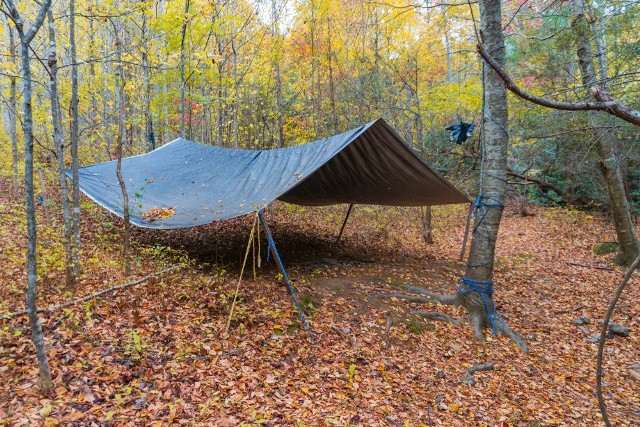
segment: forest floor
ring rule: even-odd
[[[600,217],[568,209],[529,207],[534,216],[520,216],[513,205],[506,209],[498,243],[495,280],[497,307],[509,324],[528,339],[530,354],[524,354],[502,335],[478,342],[467,322],[459,327],[414,317],[410,310],[438,310],[458,318],[464,315],[463,309],[375,297],[384,292],[401,292],[405,283],[444,293],[454,292],[464,268],[459,257],[466,211],[464,205],[434,208],[434,245],[422,242],[419,209],[356,206],[340,243],[335,241],[346,207],[302,208],[279,203],[270,219],[272,231],[314,333],[312,340],[300,326],[296,310],[272,260],[267,265],[264,236],[261,245],[261,269],[251,251],[227,339],[222,340],[252,222],[252,216],[199,228],[175,231],[134,231],[134,274],[123,276],[118,220],[88,202],[83,202],[83,276],[73,289],[64,288],[61,224],[56,206],[51,207],[54,225],[46,226],[39,207],[39,306],[63,302],[185,262],[188,266],[137,285],[61,310],[41,314],[55,388],[53,396],[39,395],[34,351],[26,316],[0,320],[0,425],[122,426],[126,425],[409,426],[493,426],[602,425],[595,397],[596,345],[585,340],[599,331],[601,317],[625,271],[591,250],[596,242],[614,240],[613,228]],[[640,382],[627,367],[640,361],[640,280],[633,278],[619,303],[613,320],[632,329],[630,337],[608,340],[605,353],[605,396],[615,425],[640,425]],[[25,296],[25,216],[22,206],[0,193],[0,314],[23,310]],[[475,374],[476,385],[465,384],[465,368],[493,361],[495,369]],[[586,332],[571,324],[579,315],[591,318]]]

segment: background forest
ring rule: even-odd
[[[180,136],[207,144],[252,149],[300,144],[352,128],[380,116],[384,118],[454,182],[474,194],[479,160],[479,132],[464,147],[450,143],[445,127],[459,120],[479,124],[482,110],[482,62],[475,52],[477,5],[451,2],[302,1],[159,1],[139,2],[76,2],[75,7],[75,62],[77,66],[79,163],[86,164],[115,158],[117,136],[121,132],[125,156],[148,151]],[[511,96],[509,165],[515,182],[530,176],[529,185],[511,187],[519,194],[544,203],[566,202],[600,206],[607,200],[602,179],[594,165],[594,140],[588,128],[588,113],[551,111]],[[559,100],[580,100],[586,97],[577,64],[570,1],[505,1],[504,5],[507,69],[527,91]],[[72,74],[69,3],[53,1],[53,22],[44,26],[31,44],[36,151],[36,163],[52,171],[56,165],[51,116],[48,59],[53,51],[57,56],[57,74],[64,141],[75,139],[70,127]],[[631,1],[592,1],[589,7],[599,78],[619,101],[630,106],[638,105],[639,5]],[[1,73],[3,118],[1,174],[8,175],[21,166],[21,148],[11,155],[11,148],[19,145],[21,126],[15,115],[21,102],[20,64],[15,31],[7,22],[3,27]],[[640,199],[638,128],[618,119],[615,124],[624,172],[634,211]],[[121,111],[125,122],[120,131],[117,121]],[[65,165],[70,165],[69,152],[65,149]],[[58,46],[51,40],[52,29]]]

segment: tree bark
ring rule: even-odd
[[[623,265],[629,265],[640,253],[640,246],[631,217],[629,204],[623,178],[614,127],[607,118],[596,112],[591,112],[589,120],[594,138],[597,145],[599,158],[597,165],[603,176],[607,187],[611,211],[618,242],[621,251],[617,260]],[[573,17],[572,26],[576,39],[578,61],[582,76],[582,81],[588,90],[587,97],[590,93],[590,89],[596,88],[597,78],[594,65],[594,57],[591,49],[590,40],[591,28],[586,16],[586,12],[583,0],[573,0]],[[599,70],[606,78],[606,70]]]
[[[186,0],[185,3],[184,14],[182,26],[180,56],[180,65],[181,87],[181,103],[180,134],[181,138],[185,138],[185,125],[186,105],[185,92],[186,88],[185,69],[185,46],[186,32],[188,21],[188,14],[190,6],[190,0]]]
[[[71,77],[70,130],[70,147],[72,162],[72,176],[73,190],[72,194],[73,210],[73,273],[76,278],[80,276],[81,272],[81,261],[80,206],[79,171],[78,146],[79,144],[78,119],[78,69],[76,57],[75,28],[75,0],[70,0],[70,10],[69,37],[71,56]]]
[[[432,228],[432,206],[427,206],[421,209],[421,214],[422,212],[423,237],[426,243],[431,244],[433,243]]]
[[[17,117],[17,77],[13,75],[10,79],[10,94],[8,114],[8,130],[11,141],[12,161],[12,184],[13,196],[17,199],[19,195],[19,183],[20,179],[18,169],[19,158],[18,153]],[[15,40],[12,27],[7,22],[7,27],[9,38],[9,53],[11,62],[15,65],[17,65]]]
[[[99,133],[98,135],[99,124],[97,118],[99,113],[98,104],[96,69],[95,62],[92,60],[89,65],[89,72],[91,84],[90,99],[91,97],[91,106],[90,115],[92,123],[95,128],[91,133],[90,141],[93,151],[94,162],[98,163],[103,159],[100,154]],[[89,16],[89,53],[92,59],[96,57],[96,49],[95,40],[96,36],[94,26],[94,19]]]
[[[143,23],[142,26],[142,61],[144,84],[145,88],[144,103],[145,131],[145,138],[147,142],[148,151],[154,150],[156,148],[156,144],[153,126],[153,120],[151,112],[151,83],[150,68],[148,58],[148,49],[149,49],[147,40],[148,36],[147,17],[146,13],[143,9],[142,14]]]
[[[23,135],[25,150],[25,185],[28,240],[27,241],[27,283],[26,308],[29,314],[29,321],[32,332],[32,341],[35,347],[40,377],[40,389],[43,394],[50,394],[53,390],[53,383],[48,362],[41,323],[38,316],[37,303],[37,260],[36,256],[37,234],[34,195],[34,163],[33,152],[34,147],[32,101],[32,85],[29,52],[31,42],[41,27],[52,0],[45,0],[41,3],[36,19],[25,35],[24,28],[24,23],[12,0],[3,0],[3,4],[8,8],[2,12],[7,13],[14,24],[19,35],[23,83]]]
[[[118,132],[116,150],[117,165],[116,170],[117,179],[120,187],[123,199],[123,220],[124,224],[123,239],[123,247],[124,269],[125,275],[129,274],[131,269],[130,260],[130,224],[129,199],[124,180],[121,173],[125,127],[124,90],[125,78],[124,67],[122,61],[122,52],[121,23],[117,20],[114,24],[114,32],[116,49],[115,50],[116,68],[117,66],[116,79],[117,102],[118,126]]]
[[[281,38],[279,32],[279,15],[277,5],[277,0],[272,0],[272,35],[275,41],[275,45],[274,64],[273,63],[275,78],[276,104],[276,108],[278,132],[278,144],[281,149],[285,146],[284,131],[284,115],[283,106],[282,83],[282,78],[280,64],[282,54]]]
[[[479,283],[481,287],[489,291],[492,278],[496,243],[503,209],[507,178],[507,153],[509,140],[508,129],[508,113],[506,87],[500,77],[491,67],[484,67],[483,72],[484,109],[483,122],[483,160],[481,171],[480,191],[476,204],[476,212],[465,276],[469,280]],[[468,310],[476,336],[481,339],[484,328],[491,327],[512,338],[521,349],[526,352],[526,341],[512,331],[497,315],[492,292],[476,292],[466,283],[462,281],[458,295],[460,303]],[[501,1],[481,0],[479,4],[480,8],[480,30],[483,44],[499,64],[503,67],[505,55],[504,36],[502,24]]]
[[[52,12],[50,8],[48,12],[48,28],[49,32],[50,46],[47,64],[49,68],[50,80],[49,86],[50,94],[52,125],[53,123],[53,139],[56,151],[58,172],[58,180],[61,191],[61,204],[63,212],[64,232],[65,264],[65,286],[72,287],[75,283],[75,276],[73,272],[72,226],[71,210],[70,207],[67,180],[65,172],[64,152],[65,150],[64,139],[62,127],[62,116],[59,99],[58,80],[57,74],[58,70],[55,33],[54,20]]]
[[[232,52],[232,67],[233,89],[232,123],[232,128],[233,148],[238,149],[239,117],[240,100],[239,97],[239,85],[240,83],[238,75],[238,57],[236,37],[237,37],[237,32],[234,20],[231,20],[230,41]],[[236,16],[236,1],[232,0],[231,5],[231,12],[232,16]]]

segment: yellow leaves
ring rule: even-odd
[[[457,413],[461,412],[460,411],[461,405],[457,403],[453,404],[452,403],[449,407],[449,411]]]
[[[39,410],[39,414],[44,417],[46,417],[50,414],[53,407],[52,405],[48,404]]]
[[[17,65],[12,62],[8,61],[2,61],[4,62],[0,62],[0,74],[5,74],[9,76],[10,77],[19,77],[19,72],[17,66]]]

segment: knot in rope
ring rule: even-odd
[[[474,291],[479,293],[483,293],[487,294],[492,295],[494,291],[492,285],[493,287],[493,280],[483,281],[476,281],[463,276],[460,284],[458,290],[460,294],[464,295],[470,292]],[[463,288],[463,283],[466,287],[466,289]]]

